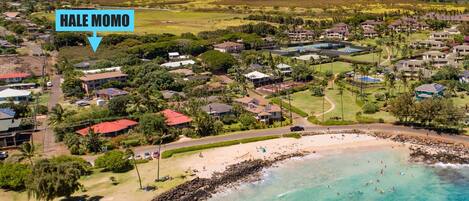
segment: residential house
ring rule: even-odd
[[[166,109],[160,112],[166,119],[166,123],[169,127],[180,128],[189,127],[192,120],[191,118],[183,114],[170,109]]]
[[[286,32],[288,36],[291,41],[309,41],[314,40],[315,36],[315,35],[314,31],[310,30],[308,30],[300,28],[301,29],[298,29],[290,30]]]
[[[376,30],[372,29],[365,29],[363,32],[363,36],[366,38],[374,38],[379,36],[378,32]]]
[[[281,63],[277,65],[276,66],[282,74],[287,76],[291,75],[292,71],[292,67],[289,65],[282,63]]]
[[[431,41],[432,40],[439,41],[445,41],[450,39],[450,34],[447,32],[432,32],[430,36]]]
[[[461,73],[460,78],[460,82],[463,83],[469,83],[469,70],[465,70],[465,71]]]
[[[467,45],[463,44],[465,45],[460,45],[453,47],[453,53],[454,53],[458,56],[464,56],[462,57],[469,55],[469,45]]]
[[[339,40],[347,40],[348,37],[350,33],[349,32],[349,28],[347,24],[343,23],[339,23],[330,28],[331,29],[326,29],[323,33],[322,38],[332,39]]]
[[[426,48],[424,49],[439,50],[443,50],[447,48],[445,42],[432,40],[421,40],[423,41],[418,41],[411,43],[411,47],[419,49]]]
[[[428,19],[437,20],[454,22],[458,23],[465,22],[469,21],[469,14],[453,14],[455,15],[447,14],[443,14],[431,12],[422,16],[423,19]]]
[[[184,92],[180,92],[169,90],[164,90],[162,91],[161,92],[161,93],[163,97],[165,100],[169,100],[174,98],[176,97],[185,98],[186,96]]]
[[[425,64],[426,63],[422,60],[410,59],[408,60],[402,60],[397,63],[397,65],[401,65],[402,67],[415,68],[423,68]]]
[[[31,138],[32,132],[25,130],[21,130],[20,127],[22,120],[20,119],[15,119],[15,111],[11,109],[7,108],[0,108],[0,148],[12,147],[16,147],[20,145],[25,142],[29,142]]]
[[[82,70],[80,71],[84,73],[85,74],[95,74],[99,73],[110,72],[121,71],[121,67],[117,66],[118,67],[113,67],[97,69],[89,70]]]
[[[456,62],[455,61],[451,55],[438,51],[428,51],[424,53],[423,54],[423,61],[432,65],[433,66],[438,68],[447,65],[455,65]]]
[[[181,60],[183,61],[179,61],[169,62],[161,64],[161,66],[172,69],[177,68],[186,67],[184,66],[194,65],[196,62],[193,60]]]
[[[422,67],[410,67],[407,65],[405,60],[401,60],[403,61],[398,61],[395,65],[395,69],[399,72],[403,72],[403,75],[407,77],[413,77],[415,78],[421,76],[424,78],[430,78],[432,74],[432,71]],[[390,70],[392,69],[387,69]]]
[[[128,75],[123,73],[119,71],[114,71],[116,72],[109,72],[93,74],[85,75],[79,78],[82,82],[82,88],[84,89],[87,94],[89,94],[94,90],[99,89],[106,83],[113,81],[122,82],[126,82],[127,80]]]
[[[374,20],[367,20],[365,21],[360,24],[363,30],[375,30],[377,27],[378,26],[383,24],[383,22]]]
[[[7,48],[15,48],[16,46],[5,40],[0,39],[0,47]]]
[[[31,75],[27,73],[9,73],[5,74],[0,74],[0,81],[10,84],[8,83],[17,83],[21,82],[25,79],[30,77]]]
[[[215,50],[226,53],[240,53],[245,48],[243,44],[234,42],[227,41],[219,44],[214,45],[214,50]]]
[[[106,99],[104,100],[109,100],[116,97],[126,95],[128,94],[128,92],[115,88],[109,88],[105,89],[97,90],[95,94],[96,94],[97,98]]]
[[[83,69],[87,69],[94,65],[96,65],[97,61],[93,60],[89,60],[91,61],[84,61],[77,63],[73,65],[76,68]]]
[[[15,21],[19,20],[21,18],[20,16],[20,12],[4,12],[3,14],[6,20]]]
[[[243,106],[245,110],[246,110],[254,115],[257,120],[264,123],[271,123],[274,121],[281,121],[282,119],[282,115],[281,110],[279,106],[267,103],[268,104],[262,103],[258,100],[254,98],[248,97],[242,97],[244,98],[240,98],[233,100],[237,103]]]
[[[27,90],[20,90],[8,88],[1,91],[0,92],[0,103],[2,103],[7,102],[11,100],[16,103],[21,102],[25,102],[30,100],[31,98],[31,92]]]
[[[396,32],[412,32],[424,30],[428,29],[430,27],[424,22],[420,22],[416,19],[414,18],[404,17],[402,18],[397,20],[391,23],[388,27],[390,29]]]
[[[222,103],[211,103],[201,107],[202,110],[210,115],[217,117],[223,117],[223,116],[231,114],[232,110],[232,106]]]
[[[261,86],[267,84],[271,82],[271,80],[270,76],[263,73],[256,71],[254,71],[244,75],[249,81],[253,83],[255,87]]]
[[[427,98],[436,97],[440,97],[444,95],[444,92],[445,88],[443,85],[435,83],[431,83],[433,84],[424,84],[419,86],[415,88],[415,94],[417,99],[420,100]]]
[[[90,129],[95,133],[100,135],[104,137],[114,137],[118,135],[123,134],[127,132],[131,129],[138,125],[138,122],[126,119],[122,119],[118,120],[109,122],[104,122],[88,127],[78,130],[75,132],[83,136],[87,136],[89,134],[90,130]]]
[[[179,58],[180,54],[177,52],[169,52],[168,54],[168,58],[171,60]]]

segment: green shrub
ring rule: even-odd
[[[373,114],[379,111],[379,106],[377,104],[373,103],[367,103],[363,105],[362,109],[365,114]]]
[[[128,140],[123,140],[121,143],[122,146],[127,147],[133,147],[140,146],[141,144],[139,139],[130,139]]]
[[[115,173],[127,172],[128,171],[132,169],[133,169],[133,167],[130,161],[126,155],[121,151],[114,150],[108,152],[101,156],[97,158],[95,162],[95,166],[98,168],[103,168],[103,171],[111,171]]]
[[[0,164],[0,188],[4,189],[15,190],[23,190],[25,187],[25,180],[29,177],[31,173],[31,169],[26,165],[18,163],[3,163],[5,164]]]
[[[299,139],[303,136],[299,133],[290,133],[282,135],[282,137],[286,137],[291,138]]]
[[[49,160],[51,161],[49,162],[58,164],[69,163],[73,164],[73,166],[80,170],[81,177],[82,176],[91,174],[91,164],[82,158],[74,156],[60,155],[62,156],[56,156]]]
[[[273,135],[275,136],[266,136],[250,138],[237,140],[228,141],[209,144],[186,147],[169,150],[163,152],[162,154],[162,158],[168,158],[174,155],[175,154],[188,152],[207,149],[221,147],[234,145],[242,143],[247,143],[260,141],[274,139],[281,137],[277,135]]]

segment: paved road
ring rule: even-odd
[[[436,132],[429,131],[424,129],[415,129],[413,128],[388,124],[367,124],[363,125],[359,124],[357,125],[335,126],[321,126],[305,127],[305,132],[312,131],[325,131],[357,129],[373,131],[389,132],[398,134],[398,133],[410,135],[424,136],[428,133],[431,137],[447,139],[456,142],[464,143],[469,145],[469,136],[449,135],[444,134],[439,136]],[[254,130],[225,135],[214,136],[188,141],[170,143],[162,146],[162,151],[167,150],[184,147],[200,145],[226,141],[257,137],[273,135],[278,135],[288,133],[290,132],[289,127],[278,128],[261,130]],[[133,151],[137,154],[142,154],[146,152],[152,152],[157,150],[157,146],[136,147]]]
[[[63,145],[59,143],[56,143],[55,138],[54,131],[50,128],[49,128],[47,124],[43,125],[45,126],[44,130],[42,131],[44,135],[43,142],[43,150],[45,155],[47,156],[51,156],[56,154],[57,153],[62,153],[64,149],[63,150]],[[48,104],[48,107],[49,111],[58,103],[63,96],[63,95],[62,91],[60,87],[60,83],[61,77],[58,75],[53,75],[51,79],[51,81],[53,85],[51,88],[51,92]]]

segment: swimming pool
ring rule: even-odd
[[[378,83],[382,81],[381,79],[377,78],[375,78],[367,76],[363,76],[359,78],[357,78],[361,81],[365,83]]]

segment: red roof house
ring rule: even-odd
[[[188,126],[189,124],[192,120],[191,118],[181,113],[174,111],[170,109],[166,109],[162,111],[161,112],[166,119],[166,123],[168,126],[183,127]]]
[[[0,74],[0,80],[5,82],[8,83],[15,83],[20,82],[24,79],[30,77],[31,75],[27,73],[8,73],[6,74]]]
[[[75,132],[83,136],[84,136],[88,135],[90,127],[96,133],[104,135],[108,137],[112,137],[117,135],[128,130],[128,129],[132,128],[137,125],[138,125],[138,123],[134,121],[126,119],[120,119],[122,120],[118,120],[110,122],[103,122],[77,131]]]

